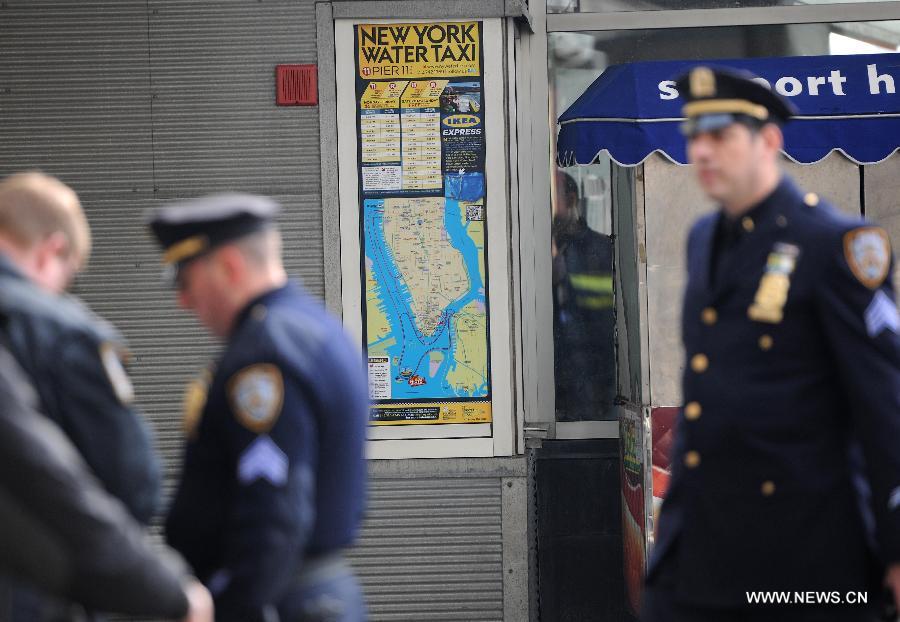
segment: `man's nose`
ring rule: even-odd
[[[689,150],[695,158],[710,155],[711,140],[708,134],[701,133],[691,139],[689,146]]]

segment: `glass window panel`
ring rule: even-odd
[[[556,416],[559,421],[609,420],[617,418],[612,407],[616,391],[615,354],[615,310],[613,284],[613,249],[610,180],[610,165],[608,160],[603,163],[557,171],[553,181],[552,231],[552,280],[554,323],[554,365],[556,384]]]

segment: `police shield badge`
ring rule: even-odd
[[[690,93],[693,98],[702,98],[713,97],[716,93],[716,80],[715,75],[712,70],[707,67],[697,67],[691,71],[689,77]]]
[[[228,396],[237,420],[248,429],[257,433],[267,432],[274,424],[282,410],[284,392],[282,375],[277,366],[270,364],[255,364],[241,370],[228,380]]]
[[[108,380],[117,398],[121,404],[127,405],[134,401],[134,391],[130,380],[122,364],[118,348],[116,345],[110,342],[103,342],[99,347],[99,355]]]
[[[795,269],[797,258],[800,252],[798,247],[791,244],[777,243],[768,257],[766,269],[754,298],[754,302],[748,309],[748,317],[755,321],[776,324],[782,321],[784,307],[787,301],[790,284],[790,276]]]
[[[876,289],[883,283],[889,271],[891,259],[890,241],[886,232],[878,227],[861,227],[846,233],[844,237],[844,250],[846,260],[853,274],[862,284],[871,289]]]

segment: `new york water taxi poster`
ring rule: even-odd
[[[354,26],[360,219],[365,346],[367,350],[373,425],[491,423],[490,338],[487,266],[485,148],[482,22],[464,22],[361,24]]]

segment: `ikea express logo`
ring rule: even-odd
[[[444,118],[442,122],[446,126],[450,128],[469,128],[479,124],[480,120],[478,116],[467,114],[456,114]]]

